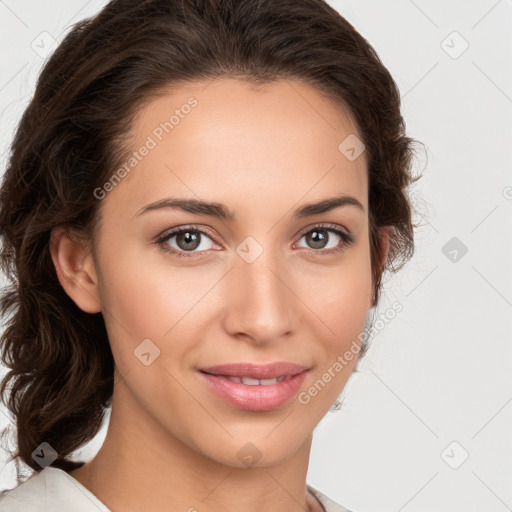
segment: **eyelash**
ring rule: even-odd
[[[299,240],[305,235],[318,229],[322,229],[336,234],[342,239],[343,243],[334,248],[326,250],[318,249],[306,249],[307,252],[312,253],[326,255],[330,255],[334,253],[340,253],[346,248],[350,247],[355,241],[354,236],[337,229],[336,225],[328,224],[318,224],[301,232]],[[212,235],[207,231],[195,225],[191,225],[177,228],[159,237],[155,244],[163,251],[177,257],[194,257],[195,251],[190,251],[176,250],[165,245],[171,238],[183,232],[196,231],[212,239]],[[200,253],[207,251],[198,251]]]

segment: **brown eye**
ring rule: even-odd
[[[176,243],[179,248],[186,251],[195,250],[200,244],[200,239],[201,235],[198,235],[197,232],[193,232],[188,230],[189,231],[184,231],[174,235],[176,238]]]
[[[326,243],[329,241],[330,237],[326,229],[314,229],[305,235],[307,244],[311,247],[315,249],[321,249],[325,248]]]
[[[333,252],[341,251],[352,244],[355,241],[353,236],[338,229],[336,227],[319,225],[303,232],[300,239],[304,238],[307,245],[306,248],[312,249],[312,252],[331,254]]]
[[[211,243],[209,248],[207,241],[213,242],[208,233],[202,229],[191,227],[182,227],[171,231],[158,239],[156,243],[164,251],[180,257],[190,257],[196,254],[205,252],[212,247],[213,243]],[[202,250],[196,250],[200,248]]]

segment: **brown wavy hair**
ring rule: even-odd
[[[93,194],[128,157],[130,127],[139,109],[177,84],[198,80],[232,77],[259,85],[286,78],[304,81],[354,117],[367,151],[369,190],[369,231],[375,304],[379,301],[382,272],[399,270],[413,254],[413,206],[406,189],[419,178],[411,174],[415,140],[406,136],[398,87],[368,41],[355,28],[324,0],[113,0],[96,15],[75,23],[41,70],[33,96],[16,129],[0,191],[0,266],[8,281],[0,297],[1,314],[5,319],[5,329],[0,339],[1,360],[8,371],[1,383],[0,395],[15,420],[17,448],[10,459],[16,461],[20,483],[20,460],[36,472],[42,469],[31,454],[45,441],[59,454],[51,466],[69,471],[84,464],[69,456],[97,434],[112,399],[114,364],[102,313],[89,314],[80,309],[60,286],[49,250],[50,231],[59,224],[93,242],[95,229],[100,219],[100,202]],[[384,266],[380,266],[379,226],[391,226],[389,254]]]

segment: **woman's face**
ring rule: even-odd
[[[99,192],[103,220],[96,242],[95,268],[102,311],[119,375],[114,390],[113,411],[136,428],[146,443],[176,441],[215,461],[235,466],[270,465],[286,460],[310,439],[311,433],[342,390],[355,365],[368,310],[373,306],[369,242],[366,162],[353,123],[311,87],[296,81],[279,81],[260,89],[232,79],[190,83],[144,106],[135,122],[131,147],[136,154],[123,171]],[[342,197],[352,197],[346,204],[321,211],[319,207],[307,209],[303,206]],[[171,234],[177,228],[186,228],[182,234]],[[266,369],[257,367],[282,363]],[[176,200],[174,208],[165,204]]]

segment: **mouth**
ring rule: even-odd
[[[214,366],[200,369],[199,373],[205,381],[210,391],[230,405],[240,409],[255,411],[270,411],[286,405],[298,392],[309,370],[307,366],[284,362],[280,362],[264,365],[256,365],[249,363],[239,363]]]

